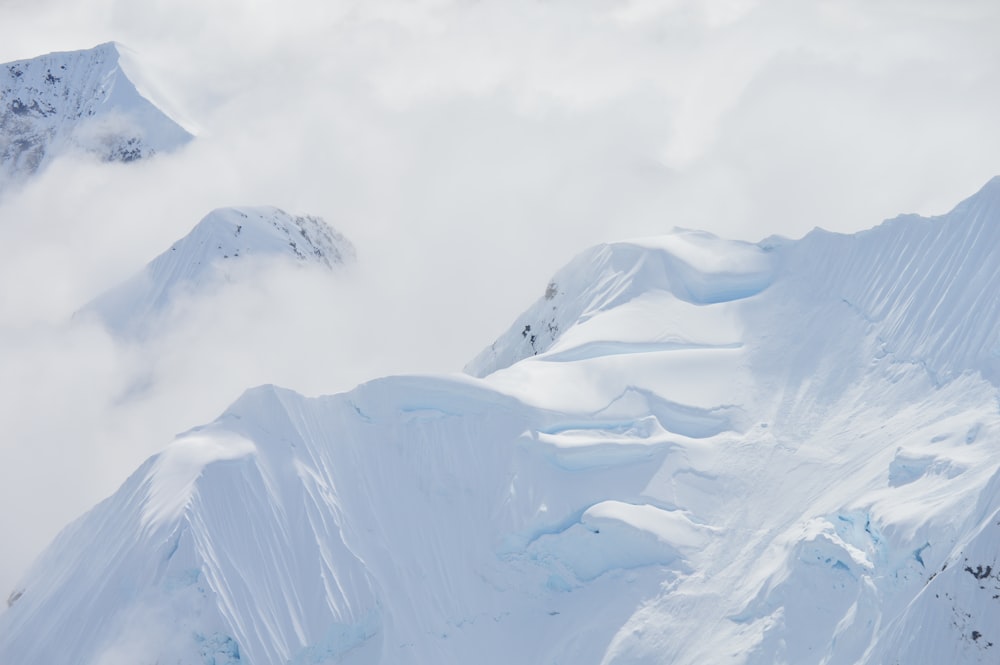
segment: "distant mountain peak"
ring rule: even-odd
[[[147,157],[157,152],[173,150],[191,139],[191,135],[140,93],[122,65],[122,48],[116,42],[108,42],[86,50],[53,53],[29,59],[0,64],[0,188],[5,180],[20,181],[42,168],[55,156],[69,150],[82,150],[106,161],[130,162]]]
[[[294,215],[272,206],[224,207],[213,210],[201,220],[189,234],[172,246],[171,251],[180,251],[197,264],[208,263],[221,259],[236,259],[257,254],[288,254],[301,260],[318,263],[330,268],[352,261],[355,256],[352,244],[319,217]]]
[[[354,261],[356,252],[350,241],[319,217],[294,215],[272,206],[226,207],[211,211],[190,232],[153,260],[139,273],[88,304],[83,311],[96,313],[111,330],[121,335],[141,334],[154,316],[167,308],[181,290],[188,292],[208,287],[229,274],[229,266],[247,259],[284,257],[305,263],[317,264],[331,270]]]

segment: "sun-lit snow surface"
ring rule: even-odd
[[[996,361],[1000,267],[1000,180],[938,219],[901,218],[852,237],[816,231],[798,242],[774,239],[751,246],[684,231],[658,239],[615,244],[589,251],[556,275],[537,304],[469,367],[485,377],[387,377],[334,397],[309,398],[268,386],[250,390],[213,424],[184,435],[134,473],[119,492],[66,529],[22,580],[0,620],[0,662],[91,663],[666,663],[922,664],[996,662],[1000,641],[1000,460]]]
[[[134,161],[158,152],[173,150],[191,139],[191,135],[140,94],[123,68],[121,46],[107,43],[88,50],[55,53],[0,65],[0,189],[8,182],[21,180],[35,172],[60,153],[74,149],[93,153],[107,161]]]
[[[191,232],[153,260],[138,274],[88,304],[82,312],[96,314],[109,329],[121,336],[141,336],[157,323],[157,316],[169,308],[179,296],[191,294],[230,279],[235,268],[249,259],[265,259],[286,258],[319,265],[332,269],[354,260],[355,251],[351,242],[318,217],[292,215],[273,206],[218,208],[204,217]]]
[[[719,310],[703,306],[751,297],[769,285],[774,267],[765,249],[746,243],[722,240],[705,232],[679,231],[670,236],[598,246],[580,255],[557,274],[547,286],[544,297],[520,317],[510,330],[469,364],[465,371],[480,377],[520,360],[552,349],[559,359],[570,360],[628,352],[631,344],[659,346],[663,348],[718,347],[732,346],[738,339],[727,335]],[[559,349],[574,347],[569,355],[557,353]],[[629,319],[628,325],[620,325],[622,317]],[[566,341],[586,338],[585,342]],[[692,333],[700,338],[692,341]],[[717,327],[718,335],[710,333]]]

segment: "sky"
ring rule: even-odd
[[[77,157],[60,160],[0,206],[0,428],[0,592],[13,588],[20,573],[63,525],[112,492],[139,463],[184,430],[214,418],[248,386],[273,382],[313,394],[341,391],[382,374],[457,371],[538,297],[557,268],[590,245],[692,227],[751,242],[775,234],[798,238],[816,226],[851,233],[901,213],[941,214],[1000,172],[1000,6],[992,0],[771,0],[453,0],[348,2],[300,0],[3,0],[0,4],[0,62],[118,41],[142,67],[144,89],[198,137],[184,150],[136,165],[97,164]],[[131,275],[215,207],[264,204],[323,217],[356,244],[358,264],[340,275],[270,267],[242,284],[208,293],[162,323],[162,333],[144,345],[122,344],[97,326],[74,321],[71,314],[103,290]]]

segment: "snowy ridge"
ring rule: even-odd
[[[797,243],[774,239],[753,245],[718,239],[705,233],[682,231],[660,239],[602,246],[586,252],[553,277],[544,296],[501,337],[466,366],[465,372],[481,377],[535,355],[580,345],[568,337],[569,331],[614,308],[657,291],[702,308],[756,294],[769,286],[776,271],[782,272],[781,296],[799,301],[811,299],[842,305],[876,329],[882,355],[924,367],[937,382],[969,370],[979,371],[992,380],[1000,379],[1000,329],[982,323],[1000,319],[1000,301],[991,296],[1000,289],[1000,272],[988,268],[1000,264],[1000,176],[945,216],[928,219],[908,214],[856,235],[842,235],[817,229]],[[676,336],[676,323],[671,321],[668,334],[644,328],[635,335],[644,342],[684,345],[688,340]],[[588,340],[607,353],[618,340]],[[565,284],[582,284],[583,288],[567,293]]]
[[[107,43],[88,50],[48,54],[37,58],[0,64],[0,183],[20,180],[36,172],[55,156],[70,149],[82,149],[108,161],[131,161],[147,157],[156,152],[173,150],[191,139],[191,135],[142,96],[123,70],[120,61],[120,45]]]
[[[928,219],[908,215],[893,219],[867,232],[845,237],[817,230],[798,243],[789,262],[788,272],[808,272],[826,276],[826,295],[838,297],[877,329],[883,350],[900,362],[920,363],[937,383],[968,370],[977,370],[994,382],[1000,381],[1000,328],[985,322],[1000,321],[1000,301],[993,296],[1000,287],[1000,197],[1000,176],[991,180],[981,191],[944,216]]]
[[[1000,271],[991,234],[1000,220],[1000,195],[995,181],[941,219],[901,218],[852,237],[816,231],[800,241],[732,242],[693,232],[595,248],[558,273],[549,292],[469,368],[484,379],[465,375],[396,377],[369,382],[346,394],[312,399],[270,386],[250,390],[213,424],[183,435],[136,472],[120,491],[65,530],[24,578],[0,623],[0,662],[90,663],[161,661],[176,663],[388,663],[469,662],[878,665],[885,663],[994,663],[999,643],[1000,579],[1000,396],[989,350],[999,321],[981,295]],[[551,320],[558,326],[547,339],[520,334]]]
[[[249,260],[272,258],[288,258],[333,269],[355,260],[353,244],[319,217],[295,216],[272,206],[216,209],[204,217],[190,233],[154,259],[138,274],[88,304],[81,312],[96,314],[111,331],[123,336],[143,335],[155,322],[156,316],[165,311],[179,295],[192,293],[229,279],[235,266]]]
[[[582,254],[554,276],[541,299],[520,317],[508,331],[467,365],[465,372],[481,377],[513,364],[521,359],[546,352],[569,329],[651,292],[659,292],[691,307],[730,302],[756,294],[768,286],[773,268],[765,252],[749,243],[723,240],[704,232],[682,230],[664,237],[599,246]],[[670,324],[653,331],[647,326],[635,332],[635,339],[644,343],[685,345],[689,341]],[[607,340],[605,350],[622,341],[617,327],[613,339]],[[590,344],[600,344],[601,340],[592,340]]]

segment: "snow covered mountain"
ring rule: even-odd
[[[285,258],[320,265],[331,270],[354,260],[355,250],[350,241],[318,217],[292,215],[276,207],[233,207],[216,209],[204,217],[191,232],[154,259],[139,273],[85,306],[80,313],[97,315],[108,329],[120,336],[143,336],[157,323],[157,318],[181,297],[210,289],[232,279],[236,268],[248,260]]]
[[[0,663],[457,663],[884,664],[995,663],[1000,645],[1000,426],[997,358],[1000,353],[1000,179],[947,214],[930,220],[906,215],[854,236],[815,231],[798,241],[774,238],[750,245],[690,231],[594,248],[555,275],[536,304],[460,375],[385,378],[340,395],[310,399],[269,385],[249,390],[216,421],[182,435],[133,474],[119,491],[66,529],[25,576],[0,619]]]
[[[123,48],[115,43],[106,43],[89,50],[56,53],[0,65],[0,183],[21,180],[37,171],[58,154],[75,149],[93,153],[103,160],[128,162],[179,147],[192,138],[188,132],[167,116],[138,91],[128,72],[135,69]]]

